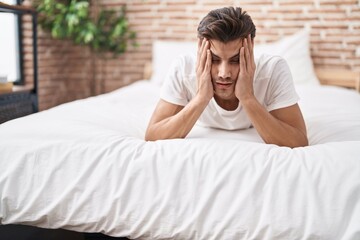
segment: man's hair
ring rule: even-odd
[[[197,31],[198,31],[198,37],[202,38],[206,38],[210,40],[218,40],[224,43],[239,39],[246,38],[250,33],[252,40],[255,36],[256,32],[256,28],[250,16],[244,11],[239,7],[223,7],[225,8],[216,9],[211,11],[203,18],[199,24]]]

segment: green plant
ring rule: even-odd
[[[135,41],[136,36],[135,32],[131,31],[128,26],[128,22],[125,16],[125,9],[123,6],[118,12],[111,10],[101,10],[97,17],[90,17],[90,5],[89,0],[36,0],[34,3],[39,15],[39,23],[42,28],[51,32],[52,37],[60,39],[71,39],[77,44],[87,45],[97,52],[104,52],[109,51],[117,55],[125,52],[130,41],[134,47],[138,45]]]

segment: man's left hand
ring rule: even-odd
[[[239,60],[240,70],[235,88],[235,96],[241,101],[254,96],[253,83],[256,67],[254,59],[253,46],[250,33],[247,38],[243,39],[243,47],[240,48],[240,56]]]

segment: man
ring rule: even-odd
[[[162,139],[185,138],[197,122],[203,126],[231,130],[255,127],[265,143],[291,147],[307,146],[308,142],[305,125],[301,111],[297,103],[299,99],[295,91],[290,71],[285,61],[279,57],[263,55],[255,63],[253,49],[256,29],[249,15],[240,8],[227,7],[210,11],[202,20],[198,27],[198,46],[197,57],[187,56],[181,57],[166,79],[162,89],[161,98],[151,118],[146,134],[145,139],[150,141]]]

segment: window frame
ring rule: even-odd
[[[13,83],[16,85],[25,85],[24,67],[24,63],[23,44],[23,28],[22,30],[23,24],[23,20],[22,18],[23,14],[16,14],[17,16],[17,31],[18,41],[19,59],[18,58],[19,62],[20,79],[17,80]],[[24,1],[22,0],[16,0],[16,5],[22,5],[20,4]]]
[[[23,36],[24,38],[22,26],[23,28],[23,18],[22,20],[23,13],[20,11],[1,11],[11,14],[13,14],[16,20],[16,24],[15,25],[16,29],[15,38],[16,43],[18,52],[18,56],[15,61],[16,61],[15,65],[17,69],[16,70],[18,73],[17,79],[14,79],[14,81],[12,81],[14,85],[21,85],[19,86],[25,85],[24,65],[23,42],[24,44],[23,38]],[[15,0],[14,3],[10,4],[6,3],[4,4],[8,4],[10,6],[21,6],[22,1],[24,0]]]
[[[24,60],[23,55],[23,46],[21,46],[21,52],[19,51],[19,59],[21,59],[22,64],[19,66],[22,66],[22,86],[17,86],[17,90],[13,88],[13,91],[9,93],[4,93],[0,94],[0,106],[8,104],[10,102],[12,104],[21,100],[21,96],[29,99],[25,101],[30,101],[32,105],[32,112],[38,112],[38,69],[37,46],[37,12],[35,8],[14,4],[10,5],[2,2],[0,2],[0,13],[12,13],[18,15],[21,19],[23,15],[32,15],[32,45],[33,53],[32,51],[33,71],[33,83],[30,89],[27,85],[27,82],[25,82],[23,66]],[[22,20],[20,26],[21,31],[18,32],[21,33],[19,40],[19,44],[23,44],[22,31]],[[20,85],[19,80],[15,85]],[[18,2],[23,2],[20,0],[15,0]],[[16,117],[23,116],[24,115],[20,115]]]

